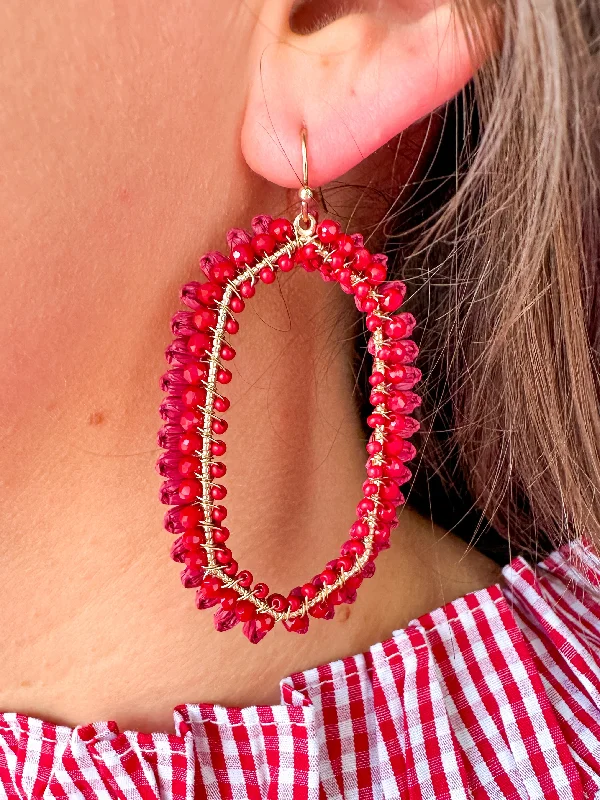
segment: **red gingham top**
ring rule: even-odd
[[[327,798],[478,800],[485,798],[532,799],[600,798],[600,559],[580,544],[571,544],[534,569],[518,558],[503,570],[504,583],[468,595],[417,620],[363,654],[293,675],[281,682],[281,705],[239,709],[203,704],[175,708],[175,734],[120,732],[115,722],[100,722],[70,729],[12,713],[0,714],[0,798],[67,798],[137,800],[216,798],[295,800]]]

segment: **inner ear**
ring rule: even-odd
[[[291,32],[300,35],[309,35],[325,27],[340,18],[353,13],[364,13],[375,10],[378,4],[376,0],[296,0],[290,13],[289,24]]]

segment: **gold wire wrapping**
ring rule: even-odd
[[[301,224],[302,217],[301,213],[294,221],[295,238],[256,264],[248,267],[226,286],[222,300],[217,305],[219,310],[212,348],[209,359],[209,374],[205,383],[206,397],[204,408],[200,409],[204,415],[202,432],[203,442],[202,451],[196,453],[202,463],[202,472],[197,475],[202,485],[202,497],[199,503],[204,513],[204,520],[201,524],[204,530],[205,540],[203,546],[206,552],[208,564],[204,573],[215,575],[221,579],[226,588],[234,588],[242,599],[252,602],[260,613],[269,615],[276,621],[288,620],[307,615],[312,607],[326,600],[332,592],[343,587],[348,579],[360,573],[371,556],[377,522],[376,509],[382,503],[378,492],[370,498],[375,506],[375,510],[364,515],[370,533],[362,540],[365,546],[364,554],[355,557],[355,562],[351,569],[342,572],[334,583],[321,588],[313,599],[304,598],[304,602],[298,609],[281,612],[275,611],[262,599],[256,597],[224,572],[224,567],[215,561],[214,553],[222,548],[213,541],[213,530],[221,526],[214,524],[212,513],[215,504],[211,495],[213,483],[210,474],[210,467],[215,460],[211,453],[212,432],[211,421],[214,417],[214,400],[219,394],[216,389],[220,352],[224,337],[226,320],[231,311],[228,306],[233,293],[237,295],[239,286],[246,281],[254,283],[261,269],[266,266],[274,269],[279,258],[284,255],[291,256],[303,245],[314,242],[319,253],[326,261],[330,253],[315,236],[316,218],[309,214],[309,225],[304,229]],[[383,332],[381,326],[372,333],[376,354],[383,343]],[[384,426],[376,426],[373,431],[373,438],[380,443],[384,443]],[[385,366],[383,360],[374,357],[373,372],[384,372]],[[379,405],[374,410],[385,415],[385,406]],[[381,481],[373,481],[378,487]]]

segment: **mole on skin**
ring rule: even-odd
[[[100,411],[97,411],[90,414],[89,419],[89,425],[96,426],[101,425],[105,421],[105,417],[104,413]]]

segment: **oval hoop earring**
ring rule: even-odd
[[[290,632],[307,633],[310,617],[332,619],[337,605],[354,602],[361,582],[374,574],[377,554],[389,546],[391,531],[397,524],[396,507],[405,501],[399,487],[412,477],[405,463],[415,457],[415,448],[408,440],[420,426],[411,414],[421,403],[412,389],[422,375],[412,364],[419,351],[410,337],[416,323],[411,313],[398,313],[407,292],[402,281],[387,282],[387,256],[369,253],[360,234],[347,235],[338,222],[327,219],[320,221],[309,205],[314,196],[308,182],[307,132],[301,130],[302,186],[299,191],[300,213],[293,221],[261,215],[252,219],[252,233],[235,228],[228,233],[229,256],[216,252],[205,255],[199,263],[208,281],[184,284],[179,295],[189,310],[175,313],[171,326],[175,338],[165,353],[170,367],[160,383],[167,396],[159,409],[165,423],[158,435],[159,446],[165,450],[157,464],[164,481],[159,499],[172,507],[165,516],[165,528],[177,536],[170,551],[173,559],[184,564],[182,584],[196,589],[196,606],[201,609],[217,607],[214,626],[222,632],[241,622],[247,639],[256,644],[279,622]],[[238,316],[255,293],[257,282],[272,284],[279,274],[298,268],[319,273],[325,281],[336,281],[344,292],[352,295],[371,335],[367,349],[372,357],[370,404],[374,407],[366,422],[372,430],[367,446],[366,479],[348,540],[341,545],[340,555],[309,581],[285,594],[274,593],[237,564],[230,547],[230,532],[223,524],[227,516],[225,486],[218,481],[226,475],[224,434],[228,426],[223,416],[230,404],[222,389],[233,379],[227,364],[237,355],[229,340],[239,330]]]

